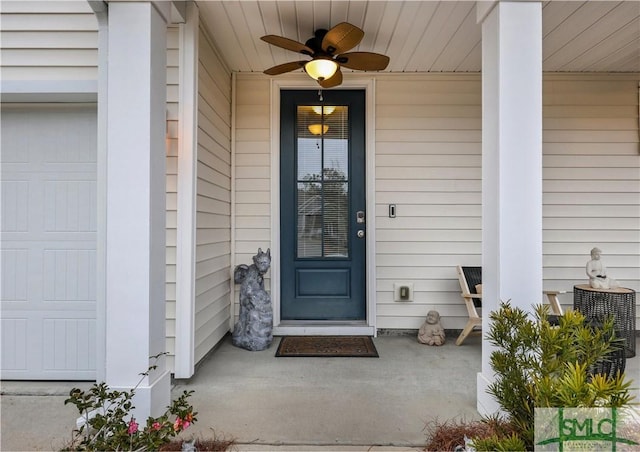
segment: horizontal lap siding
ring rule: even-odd
[[[466,315],[455,270],[456,264],[481,265],[481,85],[480,76],[463,77],[419,76],[403,79],[399,77],[381,77],[376,83],[376,198],[377,328],[391,328],[414,329],[420,326],[429,310],[436,309],[443,317],[443,327],[451,329],[464,327]],[[400,281],[414,284],[414,300],[411,304],[394,302],[393,285]],[[396,218],[388,218],[389,204],[396,204]]]
[[[270,97],[270,87],[269,80],[252,77],[245,78],[237,77],[236,112],[235,195],[235,265],[253,263],[252,258],[261,247],[264,252],[271,246],[271,170],[269,105]],[[236,290],[234,305],[234,315],[238,316],[238,291]],[[269,272],[265,279],[265,287],[269,290],[271,283]],[[277,252],[273,256],[279,256]]]
[[[36,2],[14,1],[2,2],[1,13],[0,47],[2,52],[0,63],[3,80],[97,80],[98,46],[97,20],[88,2]]]
[[[458,329],[464,326],[467,316],[455,270],[455,265],[481,265],[481,75],[434,75],[378,76],[376,83],[376,166],[375,197],[377,324],[378,328],[418,329],[430,309],[441,312],[445,328]],[[638,82],[603,76],[601,81],[578,75],[558,81],[545,75],[544,90],[544,289],[572,290],[573,285],[585,281],[584,268],[592,246],[599,246],[612,274],[625,286],[640,290],[640,187],[638,139]],[[258,247],[267,248],[270,243],[270,183],[269,80],[240,74],[237,83],[236,196],[235,264],[250,262]],[[409,282],[414,284],[414,302],[404,303],[393,302],[393,283]],[[388,218],[388,204],[396,204],[396,219]],[[571,293],[560,296],[566,308],[573,302]]]
[[[229,305],[230,225],[230,74],[225,70],[208,42],[201,37],[200,61],[200,86],[198,188],[198,205],[196,307],[196,359],[200,359],[228,331]],[[1,19],[0,46],[2,53],[0,64],[3,80],[96,80],[98,75],[98,24],[94,13],[86,2],[3,2]],[[168,31],[167,72],[167,180],[166,283],[166,348],[169,353],[169,368],[173,370],[173,356],[175,352],[177,184],[178,120],[178,27],[170,27]]]
[[[270,227],[271,219],[270,189],[271,185],[270,176],[271,172],[270,161],[270,80],[253,77],[244,78],[239,76],[237,80],[236,113],[235,193],[235,265],[244,264],[250,265],[259,247],[265,251],[270,247],[271,233]],[[238,295],[236,290],[236,298],[234,308],[235,315],[238,315],[239,308],[237,303]],[[269,272],[265,280],[265,285],[268,291],[270,287]],[[274,252],[274,258],[280,255]]]
[[[95,15],[86,2],[3,2],[2,8],[0,42],[2,49],[2,80],[97,80],[98,26]],[[166,349],[169,353],[168,360],[169,369],[173,369],[173,357],[175,352],[176,240],[178,121],[178,27],[169,27],[167,37],[167,180],[166,195],[167,224],[166,237]]]
[[[609,77],[577,77],[573,79],[549,76],[544,82],[543,187],[544,288],[571,291],[574,285],[586,283],[585,265],[590,258],[589,252],[595,245],[603,251],[602,259],[608,269],[608,273],[622,285],[640,292],[640,151],[638,141],[638,83],[640,79]],[[561,302],[567,307],[572,306],[572,294],[561,295]]]
[[[418,328],[429,309],[439,310],[446,328],[462,328],[466,317],[455,272],[455,265],[481,265],[481,126],[480,81],[435,75],[404,80],[380,77],[377,83],[376,156],[377,298],[377,328]],[[544,194],[543,217],[544,289],[572,291],[573,285],[587,282],[584,268],[593,245],[600,247],[611,275],[623,285],[638,291],[640,284],[640,161],[638,141],[638,80],[603,76],[544,77]],[[393,282],[412,282],[415,290],[413,303],[393,302]],[[572,293],[559,296],[566,308],[572,305]],[[397,218],[388,218],[388,204],[396,204]]]
[[[199,38],[198,95],[198,106],[196,208],[195,356],[196,363],[202,359],[220,340],[229,331],[230,307],[230,257],[231,199],[231,75],[224,68],[205,31],[201,28]]]

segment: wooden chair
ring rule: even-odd
[[[544,291],[544,293],[547,297],[551,308],[551,314],[558,316],[563,315],[563,311],[557,296],[561,294],[567,293],[567,291]]]
[[[465,326],[456,341],[456,345],[461,345],[466,338],[473,332],[476,327],[481,327],[482,321],[477,309],[481,307],[482,294],[477,292],[477,288],[482,282],[482,267],[476,267],[457,266],[458,277],[461,289],[461,296],[463,297],[468,313],[469,318]]]
[[[465,326],[456,341],[456,345],[461,345],[470,334],[476,332],[480,332],[475,327],[481,327],[482,319],[477,310],[481,308],[482,294],[477,291],[481,289],[482,279],[482,267],[476,267],[457,266],[457,272],[461,290],[461,295],[465,302],[469,318]],[[563,315],[563,311],[558,299],[559,294],[568,293],[565,291],[544,291],[551,308],[551,314],[555,316],[559,316]]]

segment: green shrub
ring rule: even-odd
[[[86,392],[77,388],[71,389],[69,398],[63,403],[76,405],[84,424],[74,431],[71,443],[62,450],[69,451],[106,451],[110,450],[131,451],[159,450],[165,444],[196,421],[196,413],[187,400],[194,391],[184,391],[182,395],[173,401],[164,414],[157,418],[149,417],[142,427],[130,413],[134,407],[132,402],[137,388],[156,366],[152,364],[146,372],[141,374],[141,378],[134,388],[128,391],[111,390],[104,382],[95,384]],[[162,354],[152,357],[158,359]]]
[[[632,399],[629,393],[630,382],[626,381],[623,373],[612,377],[594,373],[595,365],[622,345],[616,338],[613,319],[609,318],[598,328],[591,327],[583,315],[576,311],[569,311],[559,318],[559,326],[551,325],[547,319],[549,306],[537,306],[534,317],[520,309],[511,307],[509,303],[502,303],[499,310],[491,313],[491,328],[487,335],[488,340],[496,349],[491,353],[490,362],[496,374],[494,382],[488,387],[488,392],[495,397],[518,432],[514,436],[519,437],[526,449],[533,449],[534,411],[535,407],[620,407],[628,404]],[[515,447],[514,438],[497,437],[496,439]],[[487,444],[478,439],[474,439],[474,446]]]
[[[493,435],[485,438],[473,440],[473,446],[478,452],[491,451],[505,452],[526,451],[527,449],[523,440],[515,433],[511,433],[511,434],[504,436]]]

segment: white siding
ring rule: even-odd
[[[236,107],[235,180],[235,265],[252,263],[252,258],[260,247],[265,251],[270,247],[271,222],[270,189],[270,85],[269,80],[255,77],[244,78],[239,75],[237,81]],[[234,310],[236,318],[239,312],[238,298],[240,294],[236,291]],[[265,288],[270,291],[270,271],[265,278]],[[275,259],[280,254],[276,252],[271,254]]]
[[[43,1],[34,2],[26,1],[2,1],[0,20],[2,24],[0,34],[0,45],[2,53],[0,64],[3,80],[93,80],[97,78],[98,43],[96,18],[88,3],[84,1],[49,2]]]
[[[196,223],[195,353],[196,363],[206,355],[229,330],[230,304],[231,170],[231,76],[222,63],[207,36],[207,32],[201,28],[199,39],[199,70],[198,129]]]
[[[73,80],[97,80],[98,25],[94,14],[86,1],[50,2],[2,2],[1,10],[2,29],[0,37],[2,80]],[[167,204],[166,264],[166,349],[169,353],[168,368],[172,370],[175,350],[176,270],[176,241],[178,122],[178,27],[169,27],[167,39]]]
[[[638,84],[640,76],[587,76],[576,78],[548,75],[544,81],[543,232],[545,288],[571,290],[573,285],[586,283],[585,264],[590,259],[589,252],[595,245],[603,251],[602,259],[611,275],[623,286],[640,292],[640,152],[638,132]],[[559,299],[564,305],[572,306],[572,294],[567,294]]]
[[[442,314],[445,328],[460,328],[464,325],[466,316],[455,271],[457,264],[481,265],[481,85],[480,76],[432,77],[415,76],[405,79],[399,77],[381,78],[376,85],[376,198],[377,324],[377,328],[418,328],[431,308]],[[410,303],[394,303],[393,284],[399,282],[414,283],[414,301]],[[388,204],[396,204],[396,218],[388,218]]]
[[[481,265],[481,75],[441,74],[395,74],[376,77],[376,254],[377,328],[418,329],[430,308],[440,311],[446,329],[462,329],[467,318],[455,271],[455,265]],[[574,284],[585,283],[584,269],[592,246],[599,246],[611,274],[625,286],[640,291],[640,159],[638,141],[638,76],[615,76],[560,75],[544,77],[544,288],[571,291]],[[248,263],[258,247],[270,246],[270,181],[263,176],[270,174],[269,81],[259,76],[237,76],[235,264]],[[393,282],[413,282],[415,291],[413,303],[393,302]],[[388,218],[388,204],[397,204],[397,218]],[[572,305],[572,294],[561,295],[560,301],[566,306]]]
[[[481,265],[481,155],[480,78],[475,82],[468,76],[445,79],[436,75],[401,80],[381,77],[377,84],[376,157],[376,192],[378,328],[417,328],[430,308],[441,312],[445,328],[462,328],[465,319],[454,269],[455,265]],[[610,274],[626,287],[640,290],[640,159],[638,141],[638,77],[546,75],[544,85],[544,173],[543,238],[544,289],[571,291],[574,285],[586,283],[585,266],[592,246],[600,247]],[[415,300],[412,304],[392,302],[393,281],[414,282]],[[397,204],[397,219],[388,219],[386,206],[391,203]],[[572,294],[559,296],[566,308],[572,306]]]

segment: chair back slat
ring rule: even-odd
[[[461,345],[469,335],[481,328],[482,320],[476,308],[481,308],[481,299],[482,295],[477,293],[476,286],[482,283],[482,271],[481,267],[466,267],[458,265],[456,269],[461,290],[469,318],[461,333],[456,341],[456,345]]]
[[[469,290],[473,294],[477,294],[476,287],[478,284],[482,284],[482,267],[461,267]]]

